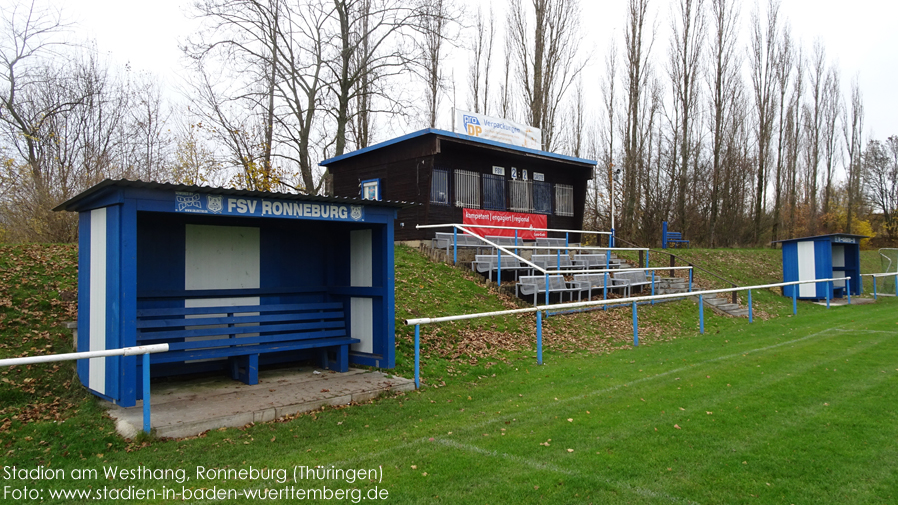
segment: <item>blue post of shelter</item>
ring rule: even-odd
[[[634,337],[634,346],[638,346],[638,318],[637,305],[635,301],[632,304],[633,333]]]
[[[752,293],[750,289],[748,291],[748,315],[749,323],[753,323]]]
[[[703,302],[703,296],[699,294],[699,316],[700,330],[700,334],[704,334],[704,325]]]
[[[151,429],[150,383],[150,353],[144,353],[142,359],[143,369],[142,373],[143,381],[143,432],[150,435]]]
[[[541,311],[537,311],[536,314],[537,341],[537,361],[538,365],[543,365],[542,352],[542,318]]]
[[[420,325],[415,325],[414,346],[414,367],[415,385],[416,389],[420,389],[420,376],[419,372],[420,350],[419,339],[420,341]]]

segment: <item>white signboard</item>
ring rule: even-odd
[[[505,168],[500,166],[494,166],[493,165],[492,170],[493,175],[504,176],[505,174]]]
[[[491,117],[456,109],[455,125],[459,132],[476,137],[538,150],[541,150],[541,131],[537,128],[521,124],[508,120]]]

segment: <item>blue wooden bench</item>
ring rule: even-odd
[[[668,226],[666,220],[662,224],[662,248],[675,247],[682,247],[685,243],[685,247],[689,248],[689,240],[683,239],[682,232],[672,232],[668,230]]]
[[[232,378],[252,385],[258,383],[258,362],[260,354],[313,349],[319,350],[320,366],[343,372],[348,371],[348,352],[351,345],[361,341],[347,335],[343,304],[338,302],[184,308],[165,308],[141,309],[137,311],[137,345],[168,343],[170,351],[151,355],[151,364],[227,358]]]

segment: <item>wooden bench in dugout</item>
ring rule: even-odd
[[[143,309],[137,310],[137,345],[169,343],[170,352],[151,354],[151,364],[227,358],[231,377],[250,385],[258,384],[259,354],[308,349],[319,349],[319,365],[340,372],[348,372],[348,354],[350,345],[361,341],[347,335],[342,302],[323,303],[311,303],[179,308],[163,308]]]

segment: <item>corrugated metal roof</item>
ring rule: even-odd
[[[404,141],[430,134],[484,145],[519,152],[526,155],[542,157],[558,161],[588,165],[592,166],[596,165],[597,161],[568,156],[550,152],[527,148],[458,133],[436,129],[424,129],[411,133],[355,151],[321,161],[319,166],[327,166],[334,163],[403,142]]]
[[[834,233],[832,234],[819,235],[815,236],[803,237],[773,241],[770,243],[780,243],[796,241],[805,241],[809,240],[825,238],[838,236],[849,237],[861,239],[871,238],[872,237],[861,235],[852,234],[844,233]]]
[[[382,207],[399,208],[413,207],[417,203],[385,201],[365,200],[354,198],[320,196],[292,193],[283,193],[216,187],[154,182],[134,181],[124,179],[118,180],[107,179],[55,207],[53,211],[78,211],[79,203],[109,187],[157,190],[178,191],[200,193],[210,193],[226,195],[265,198],[275,198],[313,202],[351,204]]]

